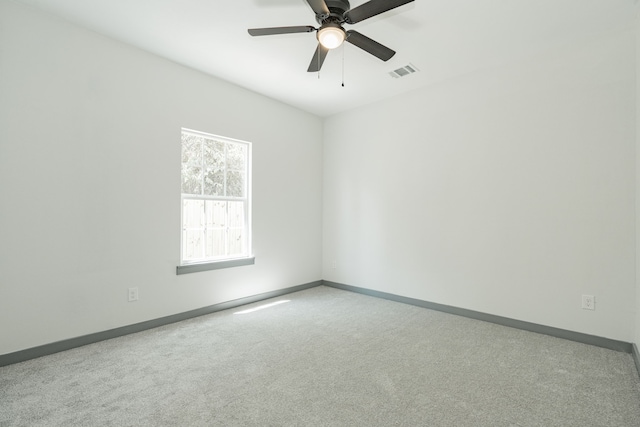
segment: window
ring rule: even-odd
[[[251,251],[250,196],[251,144],[249,143],[186,129],[181,130],[182,160],[181,175],[182,179],[181,200],[182,207],[181,232],[181,265],[196,264],[250,258],[252,264]],[[223,266],[243,265],[236,262]],[[220,265],[203,269],[221,268]],[[177,273],[181,273],[180,266]]]

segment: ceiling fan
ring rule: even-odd
[[[342,24],[354,24],[414,1],[415,0],[371,0],[351,10],[349,0],[306,0],[314,12],[316,20],[321,26],[317,29],[312,26],[295,26],[248,29],[250,36],[258,36],[309,32],[317,31],[318,45],[307,72],[316,72],[320,70],[329,50],[339,47],[345,40],[384,61],[388,61],[396,52],[354,30],[345,30]]]

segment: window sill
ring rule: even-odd
[[[177,266],[176,271],[177,275],[213,270],[214,270],[255,264],[255,257],[251,255],[251,257],[234,259],[217,261],[183,265]]]

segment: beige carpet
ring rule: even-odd
[[[640,426],[640,383],[631,355],[322,286],[266,301],[286,302],[246,314],[233,313],[267,303],[262,302],[37,359],[0,368],[0,426],[476,426]]]

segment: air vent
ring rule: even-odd
[[[389,73],[392,77],[397,78],[403,77],[419,71],[413,64],[409,64],[405,66],[397,69],[390,72]]]

